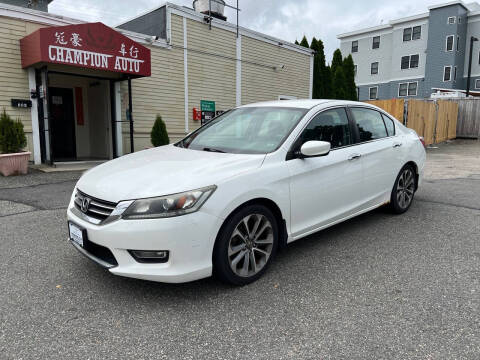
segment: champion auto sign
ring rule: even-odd
[[[150,76],[151,70],[150,50],[125,36],[101,23],[86,24],[45,28],[40,29],[21,40],[22,60],[22,67],[26,67],[43,62],[69,65],[79,67],[130,74],[136,76]]]

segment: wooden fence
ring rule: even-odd
[[[462,99],[460,100],[456,100],[459,106],[459,113],[457,126],[456,130],[457,134],[457,137],[472,138],[480,138],[480,99]]]
[[[393,116],[398,120],[403,123],[404,115],[405,100],[403,99],[391,99],[389,100],[382,100],[366,101],[366,102],[381,108]]]
[[[457,102],[446,100],[420,100],[408,99],[406,107],[403,99],[370,101],[368,102],[379,107],[388,112],[408,127],[415,130],[421,136],[423,136],[427,145],[433,144],[456,138],[457,121],[459,110],[459,106]],[[404,111],[408,111],[405,117]]]

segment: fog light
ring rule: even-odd
[[[162,250],[160,251],[155,251],[133,250],[129,250],[129,252],[136,261],[142,263],[164,263],[168,261],[169,257],[169,251]]]

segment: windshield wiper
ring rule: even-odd
[[[203,151],[211,152],[224,153],[226,152],[218,149],[205,147],[204,149],[203,147]]]

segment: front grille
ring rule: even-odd
[[[116,206],[116,204],[98,199],[92,197],[81,192],[82,191],[77,190],[74,201],[75,207],[80,211],[89,217],[97,220],[101,222],[108,218]],[[87,202],[88,206],[84,206]]]

